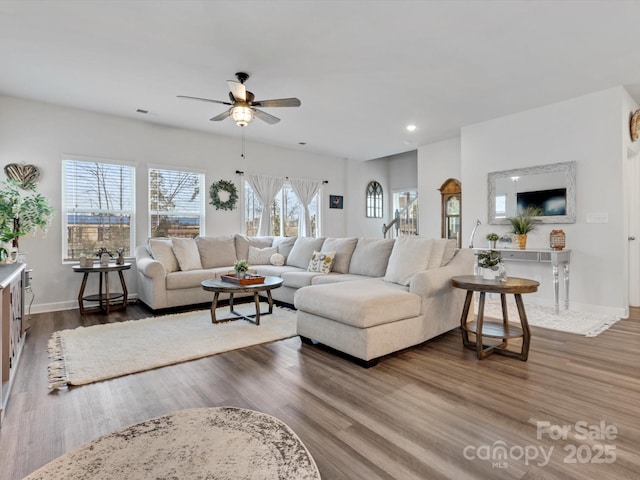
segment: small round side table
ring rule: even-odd
[[[78,297],[79,310],[81,315],[89,313],[101,312],[108,315],[112,311],[126,309],[128,293],[124,277],[122,272],[131,268],[131,263],[117,264],[111,263],[107,266],[96,264],[90,267],[82,267],[79,265],[73,265],[73,271],[84,274]],[[99,294],[85,296],[84,293],[89,273],[98,273],[100,277],[99,282]],[[117,272],[119,276],[122,289],[122,293],[116,293],[110,292],[109,287],[108,274],[111,272]],[[84,308],[84,301],[98,302],[98,306],[91,308]],[[111,302],[122,297],[122,302],[117,304],[112,305]]]

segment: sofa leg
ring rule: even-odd
[[[373,367],[377,365],[379,361],[379,358],[377,358],[369,360],[364,360],[353,357],[352,356],[354,363],[355,363],[360,366],[367,369]]]
[[[313,340],[307,337],[301,335],[299,336],[302,343],[308,345],[314,345],[315,343]]]

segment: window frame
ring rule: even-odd
[[[61,183],[62,185],[61,190],[62,194],[61,203],[62,243],[61,247],[62,263],[69,263],[76,262],[78,258],[68,256],[69,248],[69,225],[68,221],[69,215],[74,213],[79,214],[85,213],[89,214],[102,213],[120,215],[129,215],[129,254],[127,258],[133,258],[136,244],[136,177],[137,163],[130,161],[102,158],[97,157],[63,154],[61,160],[62,166]],[[130,209],[95,209],[70,207],[67,202],[67,195],[70,185],[67,185],[67,172],[71,166],[68,162],[77,162],[104,165],[112,165],[120,167],[126,167],[130,169],[129,189],[130,193]]]
[[[373,180],[368,183],[366,189],[366,197],[365,201],[366,211],[366,218],[383,218],[384,214],[384,190],[380,182]]]
[[[151,206],[152,202],[151,195],[152,191],[151,184],[151,174],[153,170],[158,171],[176,172],[190,174],[194,174],[198,176],[199,190],[199,228],[198,235],[204,235],[206,231],[205,226],[206,211],[205,206],[205,174],[204,170],[195,168],[189,168],[161,165],[148,165],[147,170],[147,196],[148,206],[147,211],[148,215],[147,219],[148,223],[147,228],[148,237],[153,237],[153,228],[152,217],[155,215],[164,215],[160,211],[152,210]],[[187,211],[177,210],[165,216],[174,216],[195,217],[194,213]]]

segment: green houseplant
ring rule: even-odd
[[[520,249],[526,249],[527,234],[535,229],[535,224],[540,222],[536,217],[541,215],[542,213],[540,209],[535,207],[528,207],[523,210],[517,215],[513,217],[508,217],[508,220],[511,226],[513,234],[517,236],[517,242]]]
[[[482,274],[483,278],[488,279],[495,279],[495,277],[499,275],[500,266],[501,262],[501,252],[494,250],[484,250],[478,252],[478,265],[482,270]]]
[[[492,232],[488,234],[487,233],[486,238],[489,242],[491,248],[493,249],[496,247],[496,243],[499,238],[499,235],[496,233]]]
[[[237,279],[244,278],[249,266],[246,260],[239,260],[234,263],[234,269],[236,273]]]
[[[54,211],[47,198],[35,191],[36,184],[29,184],[22,189],[19,183],[13,180],[8,179],[0,184],[0,242],[11,242],[16,251],[19,247],[19,237],[35,231],[39,228],[45,233],[49,225]]]

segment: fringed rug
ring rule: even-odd
[[[314,460],[297,435],[282,421],[263,413],[239,408],[222,407],[184,410],[146,421],[96,439],[58,458],[28,476],[25,480],[147,479],[232,480],[244,479],[259,480],[316,480],[321,478]]]
[[[263,315],[259,326],[244,320],[238,320],[224,323],[212,324],[209,310],[205,310],[73,329],[54,332],[49,341],[49,389],[55,389],[70,385],[82,385],[165,366],[188,361],[232,350],[296,336],[296,312],[275,306],[272,315]],[[236,305],[236,310],[251,313],[254,304]],[[229,307],[222,307],[216,311],[218,319],[228,316]],[[268,307],[262,304],[263,312]]]
[[[592,337],[599,335],[621,319],[613,315],[579,312],[568,310],[564,310],[562,305],[557,315],[552,307],[525,304],[525,309],[529,325]],[[502,313],[499,295],[487,295],[485,306],[485,316],[501,319]],[[507,295],[507,302],[509,321],[519,322],[519,318],[513,295]]]

